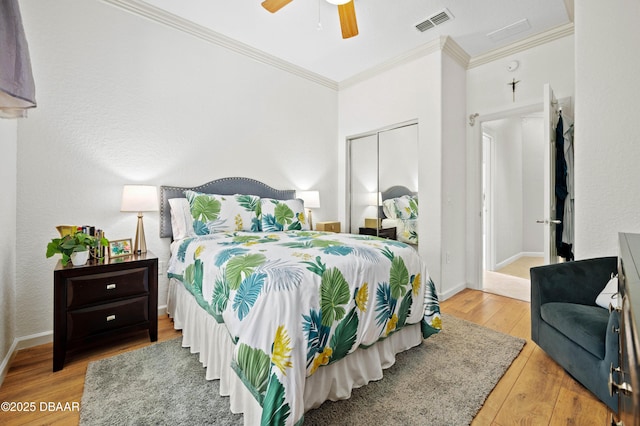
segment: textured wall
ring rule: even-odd
[[[575,2],[576,70],[575,185],[576,258],[586,258],[618,254],[618,232],[640,232],[640,121],[638,117],[638,101],[640,97],[640,80],[637,73],[640,68],[640,58],[637,53],[640,36],[640,3],[632,0],[617,1],[615,9],[605,2]],[[589,31],[596,27],[600,31]]]
[[[0,204],[0,228],[4,230],[0,242],[0,312],[2,316],[0,323],[0,367],[8,360],[7,356],[15,337],[15,318],[16,306],[15,301],[16,279],[16,180],[17,120],[0,119],[0,148],[2,152],[0,159],[0,179],[3,189],[3,200]],[[0,383],[2,378],[0,369]]]
[[[56,235],[56,224],[93,224],[104,228],[111,239],[134,237],[136,214],[119,212],[122,186],[129,183],[195,185],[224,176],[249,176],[281,189],[317,189],[321,192],[322,208],[314,212],[315,221],[336,219],[337,213],[335,194],[337,182],[337,92],[172,29],[128,13],[97,0],[62,0],[54,2],[23,0],[21,4],[26,33],[29,40],[38,94],[38,108],[19,127],[18,154],[18,189],[17,336],[27,336],[52,330],[52,271],[57,259],[45,259],[46,242]],[[158,213],[147,213],[144,220],[148,247],[164,261],[168,259],[169,239],[159,239]],[[160,279],[160,306],[166,301],[166,276]]]

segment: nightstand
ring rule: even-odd
[[[158,258],[150,252],[144,254],[115,258],[102,262],[92,261],[82,266],[73,266],[69,263],[67,267],[63,267],[59,261],[54,271],[54,317],[53,372],[63,369],[66,353],[72,349],[81,349],[89,344],[102,339],[131,331],[148,329],[150,340],[157,341]]]
[[[384,228],[374,229],[376,228],[359,227],[359,234],[364,235],[368,235],[377,236],[381,238],[390,239],[396,240],[396,227]]]
[[[341,232],[341,226],[340,222],[336,221],[328,221],[326,222],[317,222],[316,225],[316,230],[318,231],[333,232],[337,233]]]

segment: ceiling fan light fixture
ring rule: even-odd
[[[353,0],[325,0],[329,3],[335,5],[342,5],[348,3]]]

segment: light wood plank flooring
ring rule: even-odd
[[[528,303],[514,299],[474,290],[468,289],[441,303],[442,312],[512,335],[527,339],[526,345],[488,398],[472,424],[501,426],[512,425],[604,425],[609,417],[609,409],[575,381],[530,340],[530,309]],[[102,347],[68,356],[64,369],[52,374],[52,344],[47,344],[19,351],[12,362],[11,367],[0,389],[0,401],[35,402],[39,409],[30,413],[0,412],[0,423],[4,425],[73,425],[78,423],[80,414],[76,411],[40,412],[40,402],[80,402],[83,390],[85,373],[89,362],[146,346],[150,344],[147,333],[140,332],[107,347]],[[159,319],[159,342],[180,336],[180,332],[173,330],[172,322],[165,315]]]

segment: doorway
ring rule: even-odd
[[[510,114],[481,122],[482,144],[482,210],[483,214],[482,263],[482,290],[528,301],[530,297],[529,268],[544,264],[544,229],[535,221],[544,215],[544,123],[542,111],[538,109]]]

